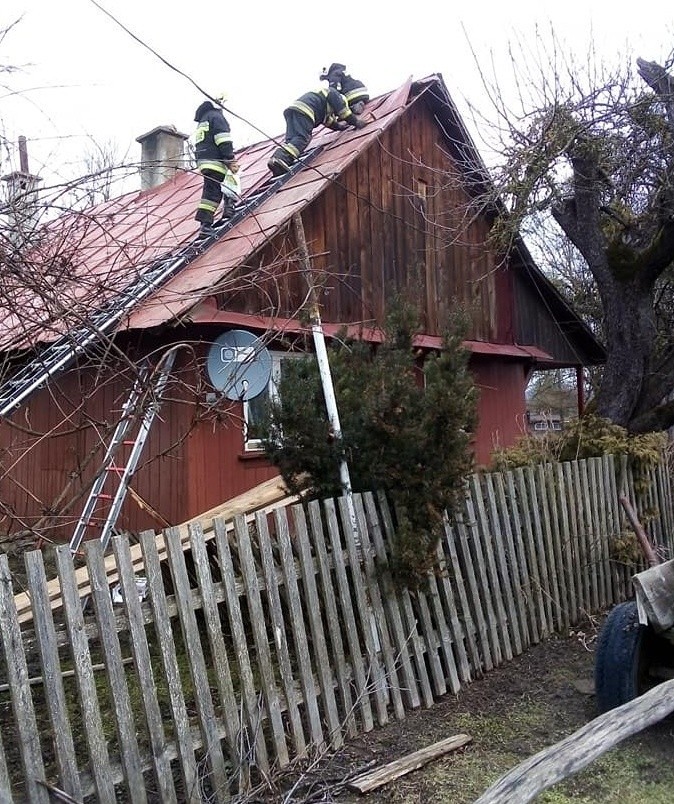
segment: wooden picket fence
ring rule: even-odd
[[[293,760],[339,749],[345,740],[432,703],[552,634],[631,595],[630,577],[641,565],[626,566],[613,559],[613,548],[626,527],[618,496],[627,494],[639,512],[652,511],[647,530],[663,556],[672,554],[674,528],[670,477],[665,463],[653,470],[647,498],[637,500],[629,471],[608,457],[469,477],[463,511],[445,525],[435,568],[422,591],[396,590],[387,569],[394,519],[384,497],[370,493],[354,496],[359,532],[354,535],[346,499],[288,505],[269,512],[191,527],[188,546],[175,528],[139,536],[148,596],[141,601],[128,538],[115,536],[112,545],[124,603],[113,605],[100,542],[86,543],[86,560],[92,592],[84,610],[68,545],[56,549],[56,569],[63,606],[52,612],[42,554],[38,550],[24,556],[33,619],[29,627],[19,621],[8,561],[0,557],[0,633],[3,651],[0,673],[0,802],[49,802],[57,789],[75,801],[188,802],[246,800],[248,790]]]

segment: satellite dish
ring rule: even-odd
[[[230,330],[219,336],[210,348],[207,359],[207,372],[212,385],[232,401],[244,401],[254,398],[264,391],[271,377],[272,360],[270,354],[260,338],[245,330]]]

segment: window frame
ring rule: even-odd
[[[278,388],[281,377],[281,365],[284,360],[293,359],[305,359],[311,356],[310,353],[300,352],[292,352],[276,351],[270,350],[269,352],[271,359],[271,372],[269,381],[265,390],[261,392],[260,396],[266,393],[269,399],[273,402],[279,401],[280,397],[278,392]],[[249,417],[249,400],[243,400],[243,425],[242,429],[244,450],[247,453],[255,452],[259,453],[263,451],[263,447],[261,439],[249,439],[247,434]]]

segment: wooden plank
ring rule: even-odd
[[[346,636],[349,653],[356,689],[356,701],[361,713],[363,730],[367,732],[372,730],[374,723],[370,697],[371,691],[368,682],[361,652],[357,627],[352,605],[351,592],[347,577],[334,500],[330,499],[324,501],[324,507],[332,551],[332,558],[337,584],[341,613],[341,619]]]
[[[216,675],[221,704],[220,709],[225,728],[228,750],[233,768],[238,768],[240,788],[247,789],[249,784],[249,767],[247,762],[242,762],[239,754],[241,734],[240,735],[239,705],[234,689],[229,657],[223,634],[223,628],[211,570],[211,565],[204,538],[195,538],[192,543],[192,554],[201,596],[204,620],[211,653],[211,667]],[[201,526],[196,523],[193,527],[198,531]]]
[[[48,602],[46,590],[46,577],[42,551],[31,551],[24,555],[28,589],[34,608],[33,624],[40,658],[46,703],[52,730],[59,777],[59,786],[66,793],[76,799],[83,799],[64,687],[53,618]],[[0,779],[0,790],[3,785]]]
[[[536,480],[540,509],[542,530],[541,537],[541,556],[544,560],[548,575],[547,581],[549,592],[551,608],[551,626],[555,631],[563,627],[564,616],[562,607],[560,586],[561,566],[558,561],[554,531],[557,524],[556,515],[552,512],[557,510],[554,500],[554,495],[550,495],[548,479],[550,465],[539,464],[536,468]]]
[[[236,577],[230,549],[226,526],[222,519],[215,519],[214,524],[217,549],[226,596],[227,610],[235,652],[237,659],[242,690],[241,695],[249,731],[241,752],[251,764],[256,764],[264,773],[268,773],[270,768],[267,750],[262,729],[262,714],[258,705],[258,699],[248,649],[247,640],[236,585]]]
[[[179,531],[176,527],[165,530],[165,538],[168,555],[168,561],[172,579],[184,644],[187,653],[189,670],[194,690],[194,698],[204,749],[207,756],[212,785],[216,801],[229,801],[229,778],[220,739],[220,731],[217,724],[203,649],[199,636],[200,632],[192,603],[192,593]],[[190,529],[191,543],[204,536],[194,524]]]
[[[610,532],[610,539],[615,539],[620,536],[622,528],[622,510],[619,504],[617,482],[617,469],[614,456],[605,456],[607,485],[609,522]],[[624,574],[618,561],[611,555],[611,583],[613,600],[617,602],[625,599],[624,588]],[[613,546],[609,543],[609,552]]]
[[[477,516],[472,496],[469,492],[465,500],[466,526],[466,546],[470,551],[475,569],[477,592],[481,600],[485,618],[487,633],[492,659],[497,666],[503,659],[503,652],[499,634],[500,629],[494,603],[494,591],[490,588],[488,571],[483,549],[481,528]]]
[[[534,528],[534,521],[532,515],[525,473],[522,468],[517,468],[514,473],[517,481],[519,496],[519,509],[523,526],[524,545],[527,558],[527,564],[535,606],[531,608],[532,621],[538,616],[538,623],[537,627],[539,638],[543,638],[549,634],[549,626],[547,621],[543,590],[540,577]]]
[[[30,688],[27,662],[13,596],[11,573],[6,555],[0,555],[0,632],[7,676],[10,685],[12,708],[19,738],[19,747],[24,773],[24,783],[28,801],[38,804],[49,804],[48,791],[39,783],[45,781],[45,774],[41,750],[39,734]]]
[[[401,720],[406,717],[400,689],[399,666],[394,653],[392,638],[388,625],[382,594],[382,586],[374,559],[375,551],[370,531],[380,526],[374,507],[366,508],[366,501],[363,495],[354,495],[354,502],[358,518],[360,530],[361,550],[368,595],[372,605],[379,640],[386,670],[386,686],[391,698],[396,718]],[[370,494],[368,503],[372,504],[372,495]]]
[[[348,783],[348,787],[361,793],[368,793],[388,783],[422,767],[430,762],[464,746],[473,740],[469,734],[462,733],[442,740],[431,745],[427,746],[384,766],[351,779]]]
[[[136,585],[136,578],[132,566],[128,539],[116,535],[112,540],[112,546],[118,569],[124,605],[129,624],[130,641],[149,737],[155,779],[162,802],[177,803],[177,799],[170,762],[170,756],[162,722],[162,715],[157,696],[156,682],[152,670],[152,663]]]
[[[591,475],[592,467],[591,459],[586,459],[581,462],[581,475],[582,479],[584,503],[587,514],[588,530],[588,551],[590,559],[590,575],[593,611],[599,611],[603,604],[600,594],[602,583],[601,579],[602,565],[600,560],[597,528],[598,524],[595,507],[595,500],[593,479]]]
[[[536,616],[534,596],[532,585],[532,577],[529,570],[524,529],[520,512],[522,505],[520,497],[519,484],[515,484],[515,476],[511,470],[505,473],[506,494],[510,502],[510,511],[513,529],[513,539],[519,568],[521,596],[525,613],[525,617],[522,622],[526,645],[537,644],[540,640],[540,633]]]
[[[585,594],[583,580],[583,565],[579,518],[579,506],[576,494],[576,471],[577,467],[574,462],[565,462],[563,466],[565,481],[566,497],[568,504],[571,548],[573,556],[576,595],[575,597],[578,602],[578,615],[589,614],[588,604]]]
[[[368,672],[371,676],[378,724],[382,726],[388,723],[388,684],[385,671],[379,654],[381,637],[377,630],[377,619],[373,610],[371,600],[366,591],[366,581],[363,577],[364,569],[361,540],[363,531],[368,528],[360,498],[354,494],[352,499],[357,530],[354,529],[349,510],[348,499],[344,496],[340,497],[338,503],[351,574],[351,579],[356,597],[356,607],[361,625],[361,631],[368,659]]]
[[[583,584],[583,596],[586,614],[591,615],[594,609],[594,602],[592,598],[592,587],[590,575],[589,531],[590,525],[587,521],[587,513],[585,507],[585,499],[581,466],[581,462],[574,460],[573,465],[574,470],[573,475],[578,521],[579,554],[582,580]]]
[[[606,462],[601,458],[594,459],[596,480],[599,536],[601,562],[602,564],[603,590],[602,601],[606,608],[615,602],[612,593],[610,556],[610,550],[608,524],[609,519],[608,506],[608,497],[606,471]]]
[[[467,636],[458,615],[458,611],[453,588],[448,576],[448,562],[443,549],[443,541],[445,524],[443,522],[443,533],[436,548],[436,563],[438,570],[435,587],[438,603],[447,619],[446,626],[448,633],[449,647],[454,658],[454,672],[450,669],[449,673],[450,689],[455,693],[459,691],[462,682],[467,682],[471,680],[471,671],[466,646]],[[446,640],[443,634],[442,639]]]
[[[306,741],[299,707],[301,696],[295,682],[287,634],[287,629],[282,607],[279,586],[284,583],[280,572],[274,560],[272,543],[266,513],[257,513],[255,519],[261,559],[267,594],[268,611],[267,612],[273,632],[279,671],[286,701],[286,708],[296,756],[301,757],[306,756]]]
[[[298,504],[291,507],[296,538],[296,545],[299,558],[302,583],[305,593],[305,602],[321,693],[322,708],[328,729],[329,746],[335,750],[344,745],[334,692],[334,677],[332,671],[325,638],[325,630],[321,614],[323,608],[316,581],[316,567],[312,554],[304,508]]]
[[[496,566],[494,541],[492,537],[492,526],[487,515],[484,503],[484,493],[480,475],[475,474],[471,477],[472,501],[477,531],[479,535],[476,546],[486,566],[486,573],[485,578],[488,582],[490,592],[489,597],[492,602],[494,617],[494,624],[500,637],[497,641],[498,647],[503,657],[508,660],[512,659],[513,655],[510,633],[510,626],[504,604],[504,597],[500,580]]]
[[[372,681],[376,711],[379,725],[388,723],[388,713],[387,709],[388,695],[386,675],[379,656],[379,636],[376,629],[376,618],[366,591],[363,576],[363,563],[361,559],[361,532],[367,525],[360,509],[361,517],[356,513],[358,532],[354,532],[347,498],[343,496],[338,499],[338,504],[351,572],[351,577],[356,600],[356,609],[361,625],[361,631],[368,659],[367,671]]]
[[[396,660],[400,665],[400,674],[399,683],[402,687],[408,708],[416,708],[420,706],[420,699],[415,675],[410,656],[410,648],[408,636],[404,629],[398,593],[394,586],[391,575],[388,556],[383,536],[381,520],[377,513],[374,497],[372,493],[365,493],[364,499],[368,520],[369,532],[375,552],[376,560],[379,568],[385,609],[393,646],[397,652]],[[379,494],[380,508],[388,513],[387,503],[384,494]]]
[[[91,540],[85,546],[85,553],[92,590],[92,598],[96,615],[100,628],[100,636],[110,693],[113,705],[113,714],[118,736],[118,746],[127,789],[133,803],[146,804],[147,799],[136,729],[126,679],[121,648],[114,624],[113,609],[110,592],[103,567],[103,546],[99,540]]]
[[[541,610],[546,626],[547,634],[555,630],[552,603],[552,573],[547,560],[545,549],[544,529],[540,514],[541,510],[535,474],[533,467],[526,467],[523,471],[526,481],[529,494],[529,506],[528,511],[532,525],[532,560],[537,564],[539,582],[543,605]]]
[[[674,680],[669,680],[656,686],[637,698],[597,717],[581,728],[554,745],[544,749],[518,765],[499,779],[476,800],[474,804],[526,804],[536,798],[540,792],[576,773],[623,740],[658,722],[674,711]]]
[[[563,609],[566,627],[578,622],[578,611],[575,582],[574,567],[574,552],[572,547],[567,502],[567,496],[566,481],[562,465],[558,463],[553,465],[550,478],[551,490],[551,496],[554,500],[553,516],[555,520],[555,532],[558,540],[559,564],[563,576],[560,581],[563,597]]]
[[[140,534],[140,543],[154,617],[155,636],[159,647],[169,698],[173,728],[173,737],[176,747],[183,779],[185,800],[191,804],[199,804],[201,800],[197,767],[190,727],[175,648],[175,642],[163,582],[160,560],[154,532],[148,531]]]
[[[254,560],[247,524],[244,517],[238,516],[234,520],[234,530],[240,566],[246,593],[246,598],[256,651],[258,673],[266,704],[267,714],[271,730],[271,736],[280,767],[285,767],[289,762],[289,757],[281,708],[266,626],[267,619],[261,600],[257,571]]]
[[[457,512],[454,531],[458,537],[456,544],[456,559],[466,576],[468,584],[467,597],[475,624],[476,639],[478,643],[480,656],[479,662],[475,669],[477,673],[493,669],[494,665],[488,632],[488,625],[484,614],[481,595],[478,587],[473,560],[469,546],[469,537],[464,521],[462,512]]]
[[[316,687],[309,648],[300,593],[287,516],[287,509],[277,509],[274,514],[275,527],[290,613],[291,631],[294,642],[306,715],[309,726],[313,750],[320,751],[324,749],[325,743],[316,693]]]
[[[410,594],[407,589],[399,589],[399,596],[403,618],[403,627],[405,631],[408,644],[410,645],[416,671],[416,676],[424,705],[428,708],[432,706],[434,701],[426,666],[424,648],[418,630],[416,617],[413,610]],[[390,544],[394,543],[395,536],[392,519],[388,507],[382,506],[382,519],[386,537]]]
[[[231,519],[238,514],[248,514],[251,520],[254,513],[259,510],[271,511],[277,507],[297,500],[297,496],[290,496],[284,483],[279,476],[271,479],[240,495],[178,526],[184,550],[189,549],[189,525],[196,522],[202,523],[206,539],[212,539],[215,535],[212,523],[215,516]],[[22,592],[14,596],[21,624],[29,622],[32,616],[32,610],[28,593]],[[90,593],[87,568],[81,567],[74,572],[80,597],[84,597]],[[62,605],[58,578],[48,582],[49,604],[54,611]],[[143,557],[139,545],[132,545],[131,550],[133,566],[136,573],[143,574]],[[113,556],[107,556],[105,562],[106,575],[110,585],[119,580]],[[163,532],[156,535],[157,547],[161,560],[166,560],[166,551]]]
[[[113,777],[108,754],[107,744],[97,697],[88,640],[84,628],[82,605],[77,588],[69,545],[59,545],[55,551],[57,570],[63,597],[64,614],[70,643],[81,708],[82,723],[89,751],[90,766],[96,790],[97,800],[103,804],[113,804],[116,800]]]
[[[443,563],[440,568],[443,575],[443,582],[442,586],[448,606],[451,610],[452,604],[448,602],[453,595],[453,587],[455,587],[461,611],[458,631],[454,625],[454,633],[458,636],[462,631],[468,646],[467,653],[464,645],[464,652],[467,662],[469,653],[472,664],[472,673],[470,667],[466,668],[461,661],[460,665],[465,675],[461,680],[470,681],[473,673],[477,676],[482,675],[482,661],[476,639],[476,629],[468,599],[462,570],[458,557],[456,546],[456,535],[449,522],[447,514],[445,513],[443,529],[443,545],[442,556],[449,569],[445,571]],[[449,581],[451,577],[453,584]]]
[[[519,655],[522,651],[522,644],[517,613],[515,605],[510,565],[505,552],[506,542],[501,524],[502,518],[507,521],[507,511],[499,512],[497,502],[493,477],[491,473],[484,476],[484,494],[486,495],[489,527],[493,537],[490,538],[491,548],[500,580],[500,586],[502,605],[506,607],[504,613],[508,632],[512,639],[508,643],[512,654]]]
[[[441,669],[443,680],[449,682],[450,691],[456,694],[461,687],[458,675],[456,661],[453,650],[454,641],[451,635],[448,623],[445,617],[445,612],[442,606],[438,582],[434,572],[429,572],[426,579],[427,588],[425,596],[430,605],[439,643],[439,649],[445,670]]]
[[[309,506],[309,517],[313,544],[315,549],[322,592],[323,609],[327,625],[332,661],[336,676],[339,695],[342,703],[342,726],[349,738],[356,736],[357,732],[350,681],[351,675],[347,666],[340,621],[327,550],[321,515],[321,506],[319,501],[310,501]]]
[[[515,650],[520,652],[530,645],[530,639],[527,619],[526,602],[524,595],[524,585],[520,565],[520,558],[515,542],[511,513],[516,501],[506,494],[504,473],[494,473],[492,477],[494,492],[494,505],[499,514],[504,542],[506,572],[510,581],[516,626],[515,631]]]

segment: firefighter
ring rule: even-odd
[[[362,114],[365,105],[369,100],[369,93],[363,82],[352,77],[346,70],[346,66],[338,63],[333,63],[326,71],[326,68],[320,76],[320,80],[326,80],[343,95],[353,113],[357,115]]]
[[[196,110],[194,119],[198,124],[195,136],[195,145],[197,168],[203,177],[203,192],[194,218],[200,222],[202,231],[208,233],[212,228],[215,215],[222,199],[223,203],[222,219],[226,220],[233,215],[235,203],[234,194],[222,188],[236,185],[239,167],[234,152],[230,126],[220,107],[210,100],[206,100]],[[218,104],[225,102],[225,95],[220,95],[217,99]]]
[[[358,129],[362,128],[367,124],[353,113],[342,94],[334,86],[330,85],[328,87],[305,93],[284,110],[286,125],[285,144],[275,150],[268,162],[268,166],[274,176],[278,176],[288,171],[301,154],[305,151],[311,140],[314,128],[323,125],[333,130],[344,130],[350,125]]]

